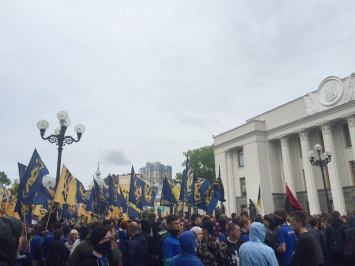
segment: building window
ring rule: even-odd
[[[350,161],[349,163],[350,169],[350,171],[352,175],[352,180],[354,186],[355,184],[355,163],[354,161]]]
[[[349,129],[348,124],[344,124],[343,127],[344,136],[345,142],[345,146],[348,147],[352,147],[351,139],[350,134],[350,133]]]
[[[242,196],[246,196],[246,186],[245,177],[241,177],[243,178],[240,178],[240,182],[241,194]]]
[[[243,149],[239,149],[237,152],[238,158],[238,166],[240,167],[244,167],[244,158]]]

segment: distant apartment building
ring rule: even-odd
[[[147,181],[147,182],[150,186],[161,187],[165,177],[166,175],[167,179],[172,179],[172,166],[164,165],[159,162],[155,162],[151,163],[147,162],[145,167],[140,168],[140,173],[142,178]]]

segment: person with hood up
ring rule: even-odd
[[[181,250],[179,254],[172,258],[170,262],[170,266],[178,266],[182,265],[197,266],[203,266],[202,262],[196,258],[195,247],[195,239],[194,235],[192,231],[185,231],[180,235],[179,240]]]
[[[18,219],[14,217],[9,216],[0,217],[0,265],[11,265],[15,259],[22,244],[23,226],[22,222]]]
[[[131,222],[128,226],[128,233],[130,237],[130,240],[127,245],[126,250],[125,265],[134,266],[145,266],[149,256],[149,250],[147,241],[141,233],[139,233],[139,227],[137,223],[135,222]]]
[[[274,250],[267,245],[263,244],[265,239],[266,229],[264,225],[258,222],[251,223],[249,234],[250,241],[247,242],[240,246],[239,252],[240,258],[240,266],[249,266],[260,265],[266,266],[270,265],[271,266],[278,265],[278,262],[276,258]]]
[[[109,259],[108,258],[108,254],[112,253],[111,252],[111,238],[112,240],[111,234],[109,231],[109,229],[103,226],[98,226],[93,229],[90,237],[93,248],[92,252],[89,252],[83,259],[81,263],[81,265],[90,266],[110,266],[111,264]]]

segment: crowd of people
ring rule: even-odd
[[[106,266],[183,266],[206,265],[217,266],[282,265],[338,266],[355,265],[355,214],[342,217],[338,211],[333,211],[330,216],[308,216],[304,211],[294,211],[289,214],[284,209],[278,209],[268,215],[250,217],[246,211],[238,215],[234,213],[229,217],[222,215],[201,215],[195,212],[190,216],[180,217],[174,214],[158,219],[155,213],[150,213],[147,219],[139,220],[108,219],[103,221],[95,221],[88,224],[66,222],[63,218],[48,225],[39,223],[25,228],[20,220],[11,216],[0,217],[0,265],[65,266],[93,265]]]

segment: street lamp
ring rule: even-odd
[[[56,185],[58,184],[60,172],[62,152],[63,148],[66,144],[71,144],[74,142],[79,142],[83,133],[85,132],[85,127],[81,124],[77,124],[74,129],[77,134],[78,139],[76,140],[70,136],[65,136],[66,128],[71,125],[71,120],[68,116],[68,113],[65,111],[61,111],[56,115],[59,120],[60,127],[55,128],[55,133],[47,137],[44,137],[46,130],[49,126],[49,124],[46,120],[42,120],[38,121],[37,126],[40,130],[40,132],[42,139],[47,140],[51,143],[55,143],[58,147],[58,157],[57,164],[56,181]]]
[[[324,170],[324,168],[331,160],[331,154],[329,151],[325,152],[325,157],[326,158],[322,159],[321,154],[322,147],[320,144],[316,144],[314,147],[318,154],[318,160],[315,160],[315,153],[314,151],[310,151],[309,154],[309,159],[312,165],[315,166],[320,167],[322,175],[323,183],[325,191],[326,201],[327,203],[328,213],[331,214],[331,208],[329,199],[328,195],[328,191],[326,185]]]

